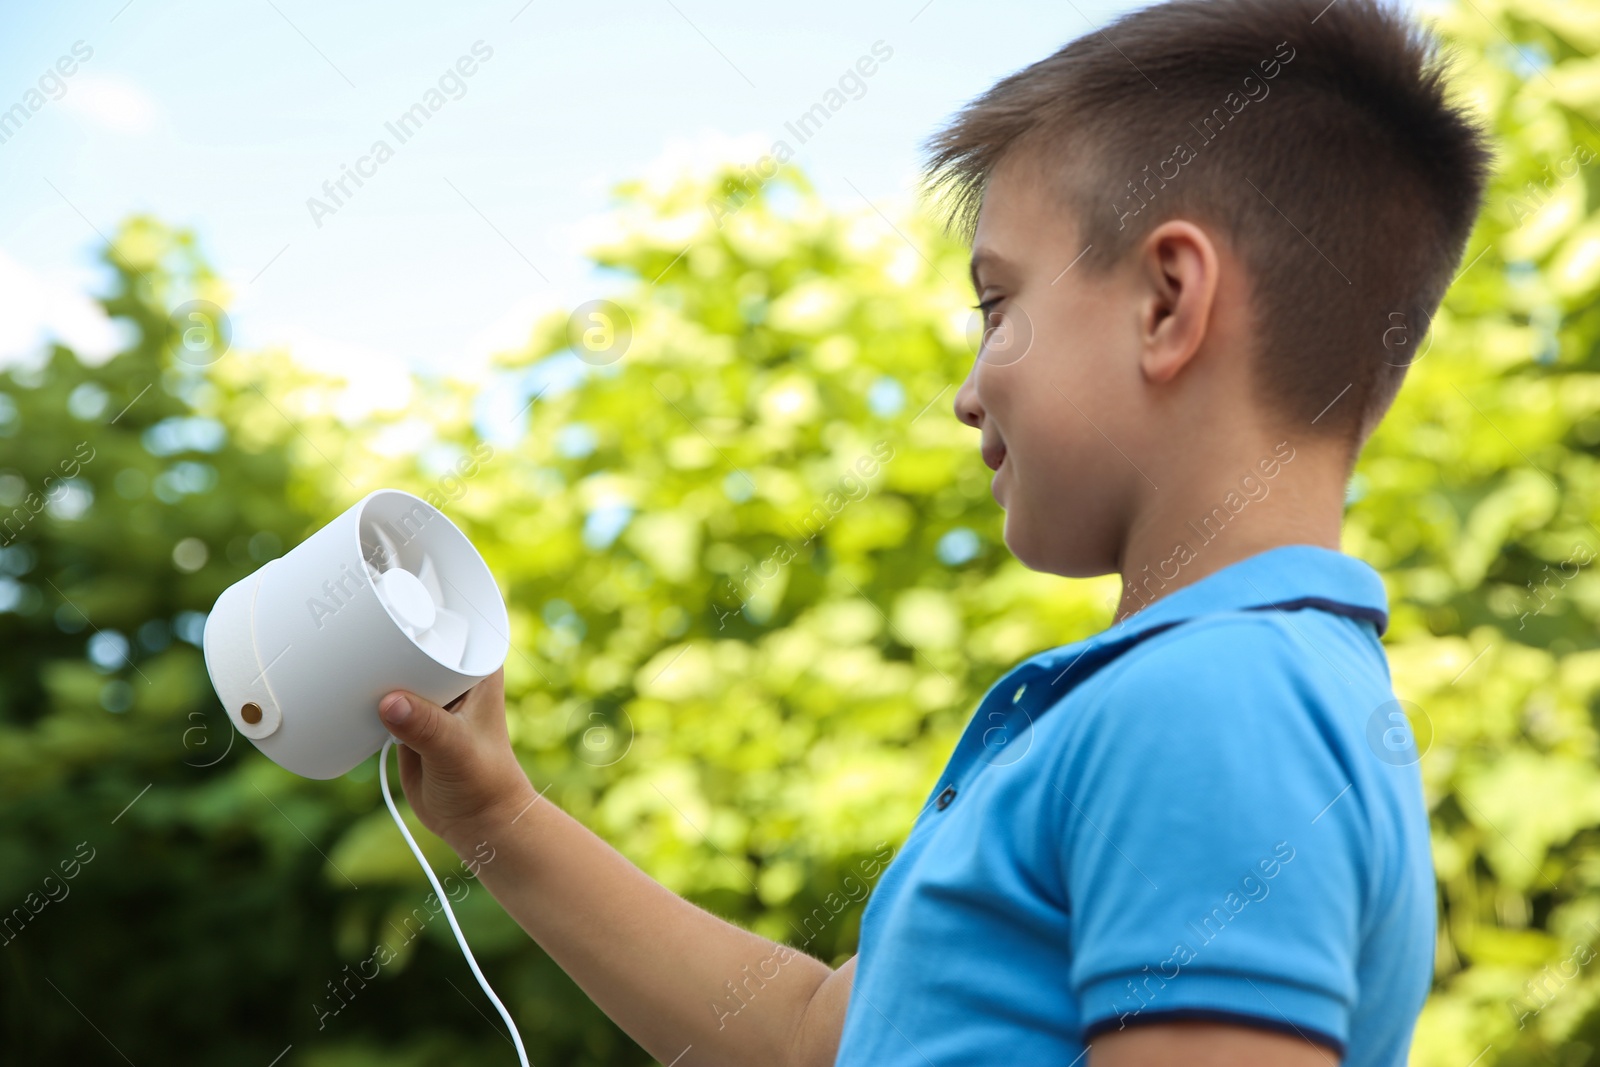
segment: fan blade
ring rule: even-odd
[[[437,570],[432,561],[431,556],[424,554],[417,576],[428,591],[436,607],[443,609],[445,605],[445,600],[440,583]]]
[[[433,626],[417,635],[417,643],[442,663],[459,669],[467,647],[470,628],[466,620],[456,613],[440,606]]]
[[[379,523],[373,522],[366,530],[377,543],[376,548],[371,548],[364,540],[363,545],[364,560],[370,576],[375,580],[380,573],[399,567],[398,548]]]
[[[380,543],[383,554],[383,570],[395,569],[400,567],[399,549],[382,524],[374,524],[374,531]]]
[[[381,566],[383,551],[381,544],[375,547],[369,540],[362,540],[361,547],[364,567],[371,581],[375,587],[383,571]]]

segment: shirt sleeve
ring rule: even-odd
[[[1297,663],[1317,653],[1283,620],[1264,614],[1198,623],[1133,650],[1111,667],[1084,706],[1087,718],[1056,773],[1063,884],[1068,896],[1073,954],[1069,980],[1079,1006],[1084,1040],[1128,1026],[1184,1019],[1227,1021],[1301,1035],[1344,1053],[1357,992],[1358,942],[1370,841],[1336,724],[1342,713]]]

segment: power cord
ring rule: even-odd
[[[476,980],[497,1009],[511,1031],[521,1067],[529,1067],[529,1061],[519,1032],[510,1015],[483,975],[458,924],[442,886],[427,861],[397,809],[391,794],[387,776],[387,756],[396,743],[392,737],[386,740],[380,753],[380,780],[384,799],[390,813],[439,898],[451,927]]]

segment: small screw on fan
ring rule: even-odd
[[[254,725],[261,721],[263,712],[259,704],[250,702],[243,705],[240,712],[242,719],[248,724]]]

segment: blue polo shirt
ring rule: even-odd
[[[897,855],[882,874],[863,914],[857,965],[836,1063],[841,1067],[958,1067],[1074,1064],[1096,1036],[1128,1026],[1187,1019],[1230,1021],[1303,1036],[1337,1049],[1346,1065],[1402,1065],[1431,982],[1435,947],[1435,884],[1415,740],[1395,700],[1380,637],[1388,622],[1382,579],[1364,562],[1322,547],[1288,544],[1234,563],[1160,599],[1093,638],[1035,655],[987,691]]]

